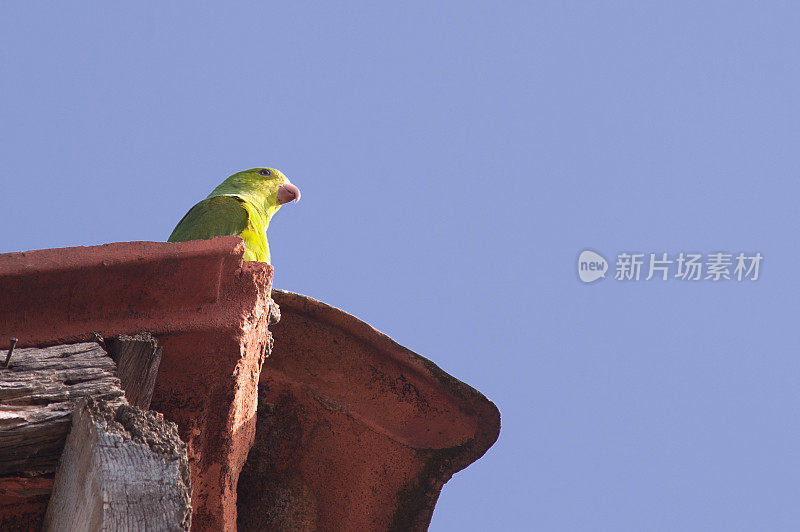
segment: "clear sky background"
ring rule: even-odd
[[[282,169],[303,191],[302,203],[281,209],[269,229],[277,287],[312,296],[356,315],[484,393],[498,405],[504,418],[500,439],[485,456],[446,484],[434,514],[431,530],[550,530],[555,531],[800,530],[800,433],[797,283],[800,119],[800,10],[795,2],[532,2],[275,2],[63,3],[4,2],[0,10],[0,152],[3,198],[0,214],[0,252],[135,240],[164,240],[184,213],[231,172],[264,164]],[[760,252],[764,259],[758,282],[619,282],[609,278],[584,286],[575,273],[577,255],[588,247],[613,260],[619,252]]]

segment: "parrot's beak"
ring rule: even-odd
[[[296,186],[292,184],[288,180],[280,185],[277,191],[277,201],[279,205],[281,205],[292,201],[297,202],[300,200],[301,195],[300,190]]]

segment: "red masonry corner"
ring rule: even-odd
[[[268,346],[267,318],[272,269],[267,263],[242,262],[243,242],[237,237],[223,237],[183,243],[134,242],[45,250],[0,255],[0,339],[19,337],[19,347],[87,341],[95,330],[106,337],[148,331],[155,335],[164,349],[151,407],[179,425],[181,437],[188,443],[192,478],[193,529],[200,530],[236,530],[236,487],[239,474],[254,438],[259,374]],[[0,513],[0,523],[14,518]],[[46,502],[37,492],[43,514]],[[0,485],[12,486],[12,479],[5,479]],[[0,512],[7,507],[0,502]]]
[[[181,243],[131,242],[0,255],[0,348],[9,337],[18,337],[20,347],[87,341],[95,331],[106,337],[147,331],[156,336],[164,351],[151,407],[179,425],[181,437],[188,443],[192,478],[193,530],[237,530],[249,530],[278,529],[307,530],[426,529],[442,486],[454,474],[482,456],[498,437],[500,418],[496,407],[478,392],[349,314],[304,296],[276,290],[271,294],[281,308],[282,320],[272,327],[276,345],[267,359],[270,338],[267,330],[272,267],[264,263],[242,262],[243,244],[237,236]],[[24,477],[0,476],[0,529],[37,529],[49,498],[53,477]]]

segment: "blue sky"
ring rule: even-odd
[[[444,486],[431,530],[797,530],[800,526],[800,416],[798,392],[796,236],[800,130],[800,8],[789,2],[535,2],[278,3],[196,2],[38,5],[6,2],[0,9],[0,158],[3,164],[0,252],[134,240],[164,240],[185,211],[233,171],[267,164],[281,169],[304,191],[302,203],[280,210],[269,230],[277,286],[317,298],[357,315],[493,399],[503,414],[502,436],[488,454]],[[578,281],[575,261],[583,249],[597,250],[612,262],[619,252],[760,252],[764,257],[758,282]]]

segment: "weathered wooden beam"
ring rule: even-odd
[[[92,342],[41,348],[15,349],[10,367],[0,369],[0,475],[22,472],[32,474],[54,472],[66,438],[75,401],[84,396],[108,401],[114,405],[122,404],[124,393],[117,376],[114,362],[101,347]]]
[[[127,405],[113,407],[88,399],[76,408],[72,425],[56,475],[53,490],[42,530],[136,530],[183,531],[189,529],[191,521],[191,487],[186,444],[180,440],[175,424],[163,420],[158,414]]]
[[[150,333],[140,333],[133,336],[121,335],[106,342],[106,346],[110,355],[117,365],[117,374],[121,381],[128,403],[145,410],[149,408],[162,353],[161,347],[157,346],[157,342]]]

